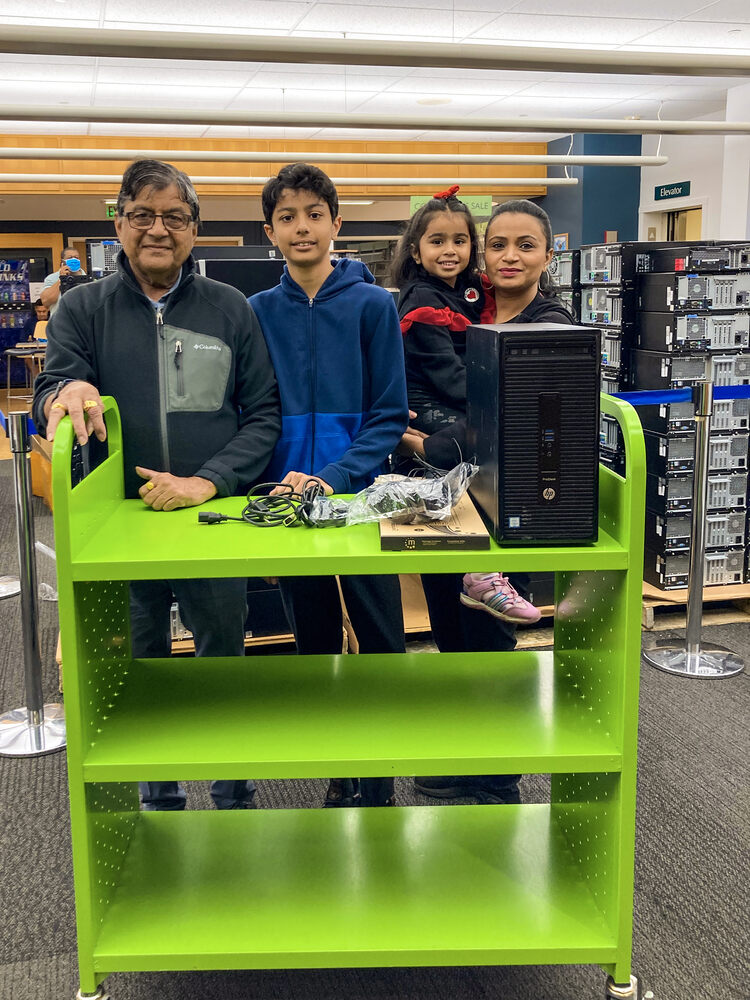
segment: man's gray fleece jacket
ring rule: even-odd
[[[156,311],[137,283],[124,252],[119,253],[117,272],[99,281],[70,290],[49,322],[45,369],[35,382],[33,417],[38,428],[44,432],[43,400],[61,379],[80,379],[94,384],[101,394],[115,397],[122,417],[126,497],[136,497],[143,481],[134,470],[136,465],[184,477],[198,475],[214,483],[220,496],[244,493],[265,469],[279,435],[281,423],[277,385],[262,332],[244,296],[237,289],[197,274],[192,256],[184,263],[179,286],[170,294],[164,308]]]

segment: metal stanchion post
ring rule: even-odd
[[[20,582],[19,578],[13,575],[0,575],[0,600],[20,595]],[[0,411],[0,425],[6,428],[6,421],[4,415]]]
[[[29,456],[28,413],[23,411],[9,413],[10,445],[13,456],[16,518],[21,589],[21,606],[26,706],[0,715],[0,756],[35,756],[50,753],[64,748],[66,744],[63,708],[60,704],[43,704],[42,675],[37,608],[37,586]]]
[[[702,609],[705,551],[705,520],[707,501],[709,446],[713,397],[713,383],[700,383],[693,391],[695,406],[695,451],[689,577],[685,644],[669,641],[660,642],[643,653],[644,660],[652,666],[670,673],[692,677],[715,678],[732,676],[744,670],[744,661],[734,652],[716,644],[706,647],[701,646]]]

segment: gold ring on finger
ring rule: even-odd
[[[151,481],[146,482],[146,488],[149,492],[155,488],[155,484]]]
[[[63,411],[63,413],[67,413],[65,406],[60,403],[56,402],[52,404],[51,409],[59,409]]]
[[[97,401],[89,399],[83,402],[83,411],[87,411],[99,405]]]

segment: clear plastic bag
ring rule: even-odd
[[[319,497],[314,500],[309,515],[309,520],[314,526],[347,525],[388,519],[396,523],[423,523],[447,518],[455,505],[465,493],[470,480],[478,471],[477,467],[467,463],[461,463],[445,475],[433,478],[395,477],[384,477],[356,495],[347,503],[342,500]]]

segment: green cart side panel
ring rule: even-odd
[[[95,968],[92,955],[104,919],[113,902],[121,877],[132,839],[136,831],[140,808],[137,784],[86,784],[83,803],[71,798],[74,873],[76,898],[79,964],[81,980],[81,990],[85,993],[93,993],[102,979],[101,971],[111,972]]]

